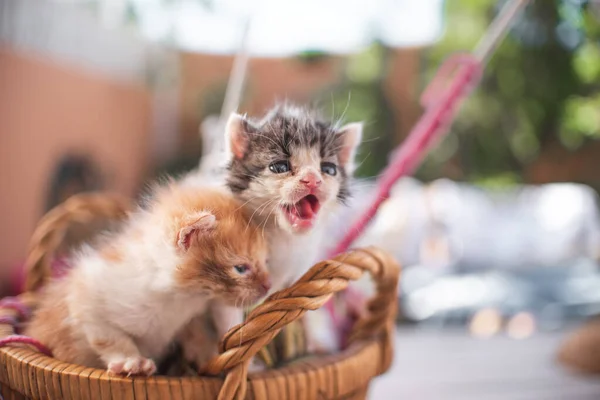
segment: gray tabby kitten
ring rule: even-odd
[[[228,168],[227,185],[238,198],[244,200],[261,222],[269,238],[270,252],[269,261],[273,290],[279,290],[295,281],[315,262],[322,252],[324,225],[335,210],[349,195],[349,178],[354,170],[354,157],[361,139],[362,124],[354,123],[339,127],[318,118],[315,113],[307,109],[285,105],[276,107],[261,121],[253,121],[235,114],[230,117],[226,129],[227,142],[231,154]]]
[[[310,268],[322,255],[324,251],[326,224],[335,211],[350,196],[349,180],[355,169],[354,159],[362,134],[362,123],[351,123],[341,127],[320,118],[311,110],[286,104],[274,107],[262,120],[253,120],[235,113],[230,116],[225,127],[225,163],[218,161],[204,163],[199,170],[189,175],[186,180],[189,184],[206,186],[225,185],[250,208],[253,220],[257,221],[267,239],[269,248],[268,267],[272,285],[271,293],[289,286]],[[319,326],[321,333],[308,329],[308,350],[312,352],[320,349],[335,350],[333,329]],[[218,316],[217,337],[222,337],[230,327],[243,322],[243,314],[235,308],[221,308],[213,310]],[[212,151],[219,151],[216,144]],[[327,336],[319,340],[316,336]],[[212,160],[219,160],[213,155]]]

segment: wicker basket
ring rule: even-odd
[[[147,378],[139,377],[131,378],[111,377],[104,370],[88,368],[58,361],[27,345],[0,347],[0,392],[5,399],[138,399],[215,399],[365,399],[370,380],[388,370],[392,359],[394,323],[397,307],[398,264],[388,255],[375,247],[349,252],[317,264],[291,287],[273,294],[249,314],[244,324],[232,328],[225,336],[220,345],[220,353],[206,368],[206,376],[174,378],[157,376]],[[358,279],[368,271],[376,283],[376,295],[368,302],[368,313],[356,323],[350,337],[350,344],[346,350],[334,355],[301,359],[281,368],[248,374],[249,360],[275,337],[283,327],[303,316],[305,312],[319,308],[327,302],[333,294],[347,287],[349,281]],[[124,215],[127,209],[126,203],[106,195],[89,194],[75,196],[44,217],[33,236],[28,261],[27,291],[12,302],[5,302],[0,311],[0,339],[15,335],[14,326],[26,321],[28,309],[36,308],[35,292],[51,274],[50,260],[65,234],[66,227],[74,221],[85,223],[99,216],[112,218]]]

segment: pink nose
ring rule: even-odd
[[[266,280],[261,283],[261,285],[265,293],[268,293],[272,286],[270,281]]]
[[[312,189],[316,188],[320,186],[322,182],[318,177],[317,175],[313,174],[308,174],[300,179],[300,182],[310,189]]]

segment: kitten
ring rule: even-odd
[[[350,194],[349,180],[355,170],[354,157],[362,136],[362,123],[353,123],[340,127],[319,119],[311,110],[287,105],[276,107],[260,121],[254,121],[236,114],[231,115],[226,125],[225,139],[229,163],[223,179],[231,191],[253,211],[252,218],[258,221],[269,243],[269,270],[273,285],[273,292],[289,286],[312,266],[324,252],[325,229],[328,219]],[[241,322],[242,317],[236,309],[221,313],[221,322],[227,327]],[[202,169],[187,178],[191,184],[207,181],[209,173]],[[317,345],[313,343],[310,347],[314,350]]]
[[[326,223],[338,206],[349,197],[349,179],[354,169],[354,156],[361,139],[362,127],[361,123],[351,123],[340,128],[321,120],[312,112],[306,109],[280,105],[270,112],[263,120],[256,122],[239,115],[231,115],[226,127],[226,139],[231,155],[231,160],[228,168],[227,187],[253,211],[253,218],[259,220],[269,239],[271,252],[269,258],[273,290],[279,290],[296,280],[318,259]]]
[[[25,334],[36,338],[49,347],[57,359],[90,367],[106,367],[111,374],[150,375],[156,371],[155,360],[163,357],[172,341],[192,319],[205,312],[211,303],[234,306],[257,301],[268,292],[270,285],[266,264],[267,247],[257,226],[251,222],[241,203],[222,190],[195,188],[172,184],[158,189],[148,207],[131,216],[120,232],[106,238],[93,248],[88,246],[77,255],[67,276],[50,284]],[[207,354],[197,348],[200,343],[192,343],[196,347],[184,352],[203,361]],[[216,353],[216,342],[211,344],[211,353]],[[203,336],[203,331],[197,331],[194,339]],[[182,345],[190,344],[183,337]]]

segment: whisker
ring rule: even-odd
[[[276,201],[277,201],[277,198],[272,198],[274,199],[271,199],[265,203],[260,207],[256,210],[261,210],[259,214],[260,215],[262,215],[264,210],[271,205]]]
[[[369,152],[358,165],[356,165],[355,169],[357,169],[361,167],[367,160],[370,155],[371,157],[371,152]]]
[[[331,101],[332,109],[332,113],[331,120],[335,120],[335,103],[333,94],[333,90],[332,92],[330,92]]]
[[[234,210],[234,212],[238,211],[250,202],[258,198],[259,198],[259,196],[255,196],[257,197],[254,197],[250,199],[241,205],[241,206]]]
[[[351,92],[349,89],[348,94],[348,96],[347,103],[342,114],[338,120],[335,125],[339,127],[341,124],[345,116],[349,106],[351,99]]]
[[[277,208],[277,206],[280,206],[282,205],[281,201],[279,201],[278,205],[275,207],[272,208],[270,213],[268,214],[267,218],[265,218],[262,229],[262,236],[264,240],[264,234],[266,226],[267,223],[271,215]]]
[[[261,133],[257,132],[256,132],[252,134],[269,140],[274,144],[279,147],[280,145],[281,144],[276,142],[276,141],[269,137]]]
[[[250,224],[253,220],[254,216],[261,208],[273,200],[271,199],[269,200],[268,200],[260,206],[255,209],[248,221],[245,231],[246,232],[249,227]]]

